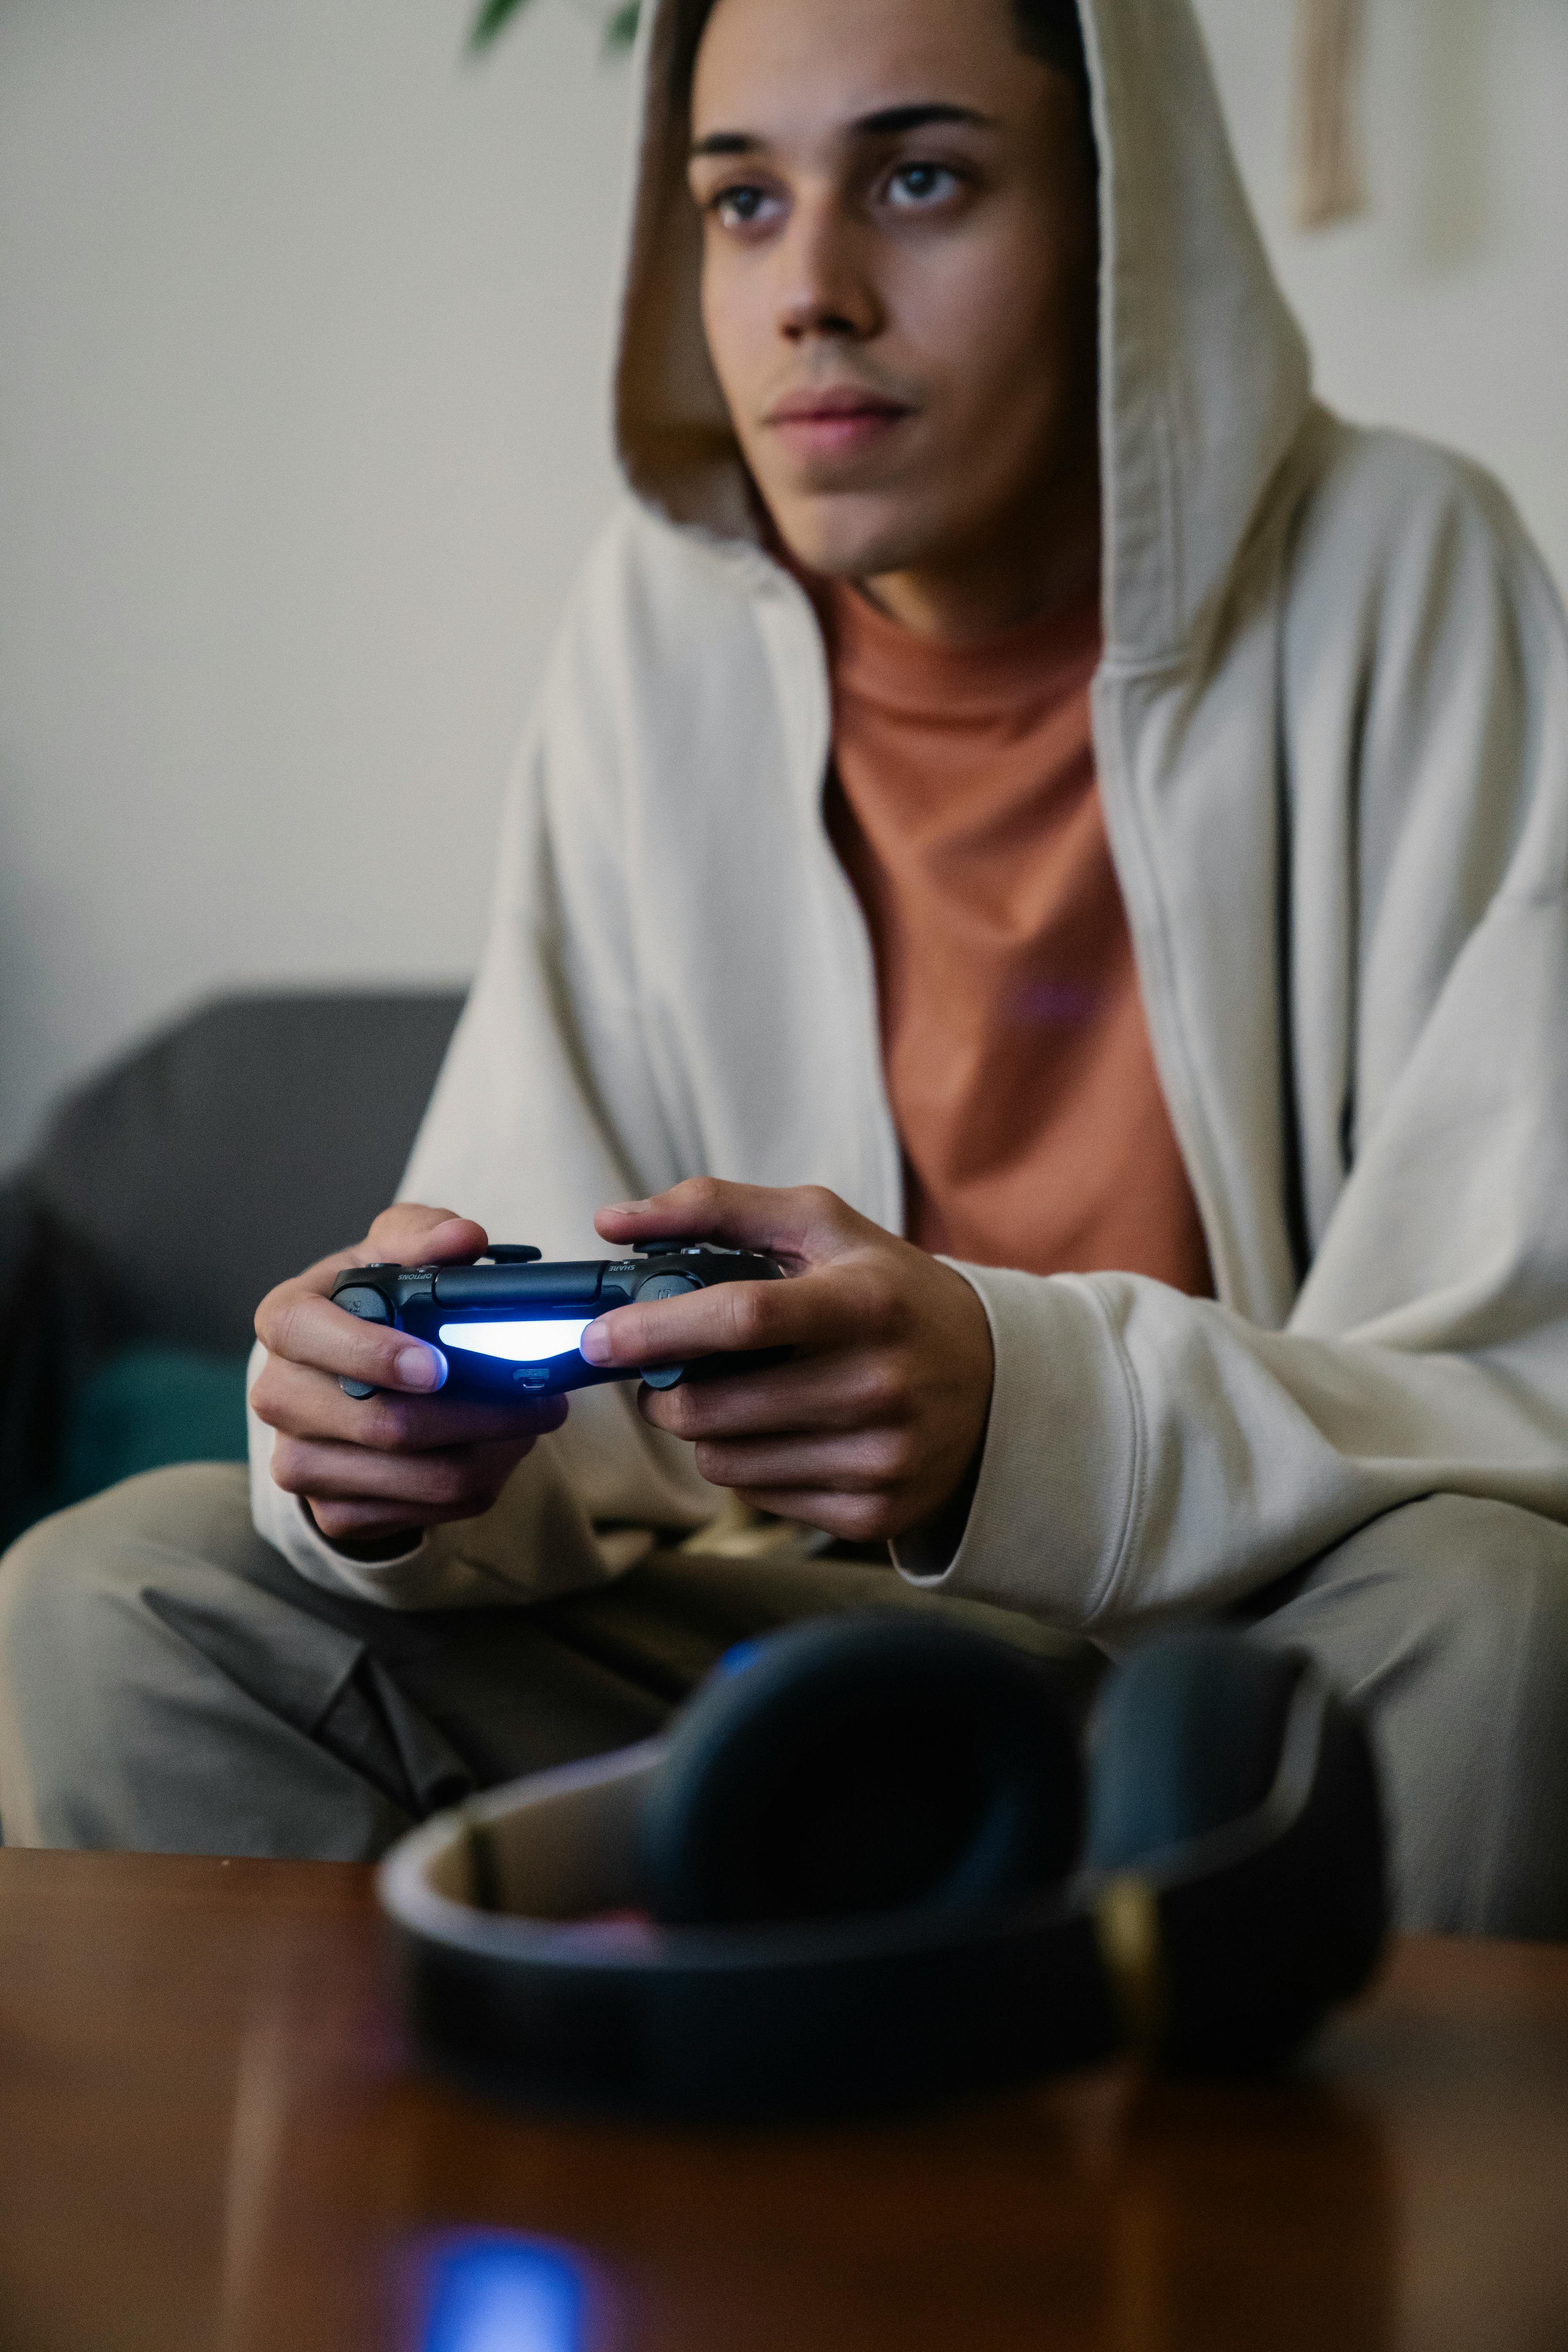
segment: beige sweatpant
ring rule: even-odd
[[[206,1464],[147,1474],[39,1525],[0,1562],[0,1828],[12,1844],[350,1858],[373,1858],[416,1821],[483,1786],[641,1738],[658,1727],[730,1643],[782,1622],[869,1602],[956,1614],[1077,1664],[1087,1699],[1094,1655],[1020,1617],[912,1591],[885,1567],[851,1561],[736,1560],[659,1553],[608,1587],[533,1607],[401,1613],[310,1586],[253,1530],[243,1468]],[[1458,1932],[1568,1937],[1568,1530],[1508,1506],[1436,1496],[1377,1520],[1244,1612],[1256,1639],[1306,1649],[1367,1712],[1382,1765],[1401,1925]]]

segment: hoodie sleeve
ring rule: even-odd
[[[591,1218],[599,1203],[656,1192],[682,1175],[653,1076],[631,957],[621,792],[623,719],[600,646],[619,554],[607,534],[575,593],[507,800],[491,921],[482,961],[427,1109],[399,1194],[477,1218],[493,1241],[532,1242],[550,1258],[603,1255]],[[258,1530],[310,1580],[388,1606],[422,1609],[540,1600],[605,1576],[591,1527],[595,1518],[690,1528],[712,1515],[715,1495],[695,1472],[690,1450],[641,1422],[629,1383],[577,1391],[564,1429],[534,1446],[488,1514],[431,1529],[401,1558],[366,1564],[325,1541],[300,1501],[271,1480],[272,1433],[250,1412],[251,1509]]]
[[[1153,1610],[1221,1606],[1302,1564],[1384,1511],[1436,1491],[1494,1498],[1568,1521],[1568,1072],[1555,1037],[1568,991],[1568,901],[1499,907],[1460,960],[1412,1066],[1340,1201],[1313,1276],[1284,1332],[1266,1332],[1224,1307],[1131,1275],[1041,1277],[962,1265],[986,1308],[996,1350],[994,1396],[977,1489],[961,1544],[949,1561],[924,1556],[918,1541],[897,1548],[898,1565],[914,1580],[1015,1606],[1068,1623],[1109,1628]],[[1371,1304],[1401,1270],[1420,1268],[1404,1299],[1333,1335],[1314,1327],[1328,1292],[1360,1286]]]
[[[1222,1306],[1122,1273],[1046,1277],[960,1266],[984,1303],[996,1348],[994,1396],[974,1499],[958,1549],[942,1557],[915,1536],[895,1547],[899,1567],[914,1580],[1025,1608],[1064,1623],[1109,1630],[1159,1612],[1220,1607],[1302,1565],[1383,1512],[1436,1491],[1494,1499],[1568,1522],[1568,1063],[1561,1044],[1568,986],[1568,663],[1561,612],[1515,525],[1466,494],[1457,506],[1475,560],[1459,561],[1449,527],[1419,593],[1383,595],[1374,657],[1353,643],[1366,752],[1351,801],[1362,812],[1360,950],[1349,994],[1356,1051],[1303,1125],[1311,1260],[1283,1328],[1267,1328]],[[1350,567],[1336,563],[1342,625]]]

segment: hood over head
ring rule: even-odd
[[[1272,276],[1229,146],[1201,35],[1187,0],[1079,0],[1099,157],[1101,262],[1100,313],[1100,428],[1104,509],[1104,606],[1108,660],[1139,666],[1177,656],[1224,588],[1262,493],[1299,433],[1311,397],[1305,343]],[[755,541],[758,533],[742,457],[706,348],[700,310],[700,224],[686,186],[687,124],[671,103],[672,65],[702,0],[646,0],[638,43],[639,128],[614,392],[618,456],[632,490],[674,522],[724,538]]]

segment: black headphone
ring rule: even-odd
[[[1138,1651],[1103,1685],[1084,1757],[1066,1688],[1047,1662],[935,1615],[858,1612],[796,1626],[730,1653],[662,1738],[500,1788],[415,1831],[382,1864],[380,1895],[399,1931],[416,2034],[428,2057],[467,2079],[531,2101],[665,2118],[805,2118],[889,2108],[1103,2061],[1122,2048],[1178,2068],[1226,2071],[1276,2063],[1371,1976],[1385,1927],[1384,1834],[1365,1727],[1307,1660],[1216,1629],[1179,1633]]]

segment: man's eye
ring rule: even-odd
[[[938,164],[915,163],[901,166],[892,173],[888,184],[889,202],[896,206],[910,208],[939,203],[950,195],[957,184],[956,174],[948,167]]]
[[[741,228],[755,225],[764,215],[769,200],[766,191],[752,185],[735,185],[721,190],[710,201],[710,209],[714,218],[725,228]]]

